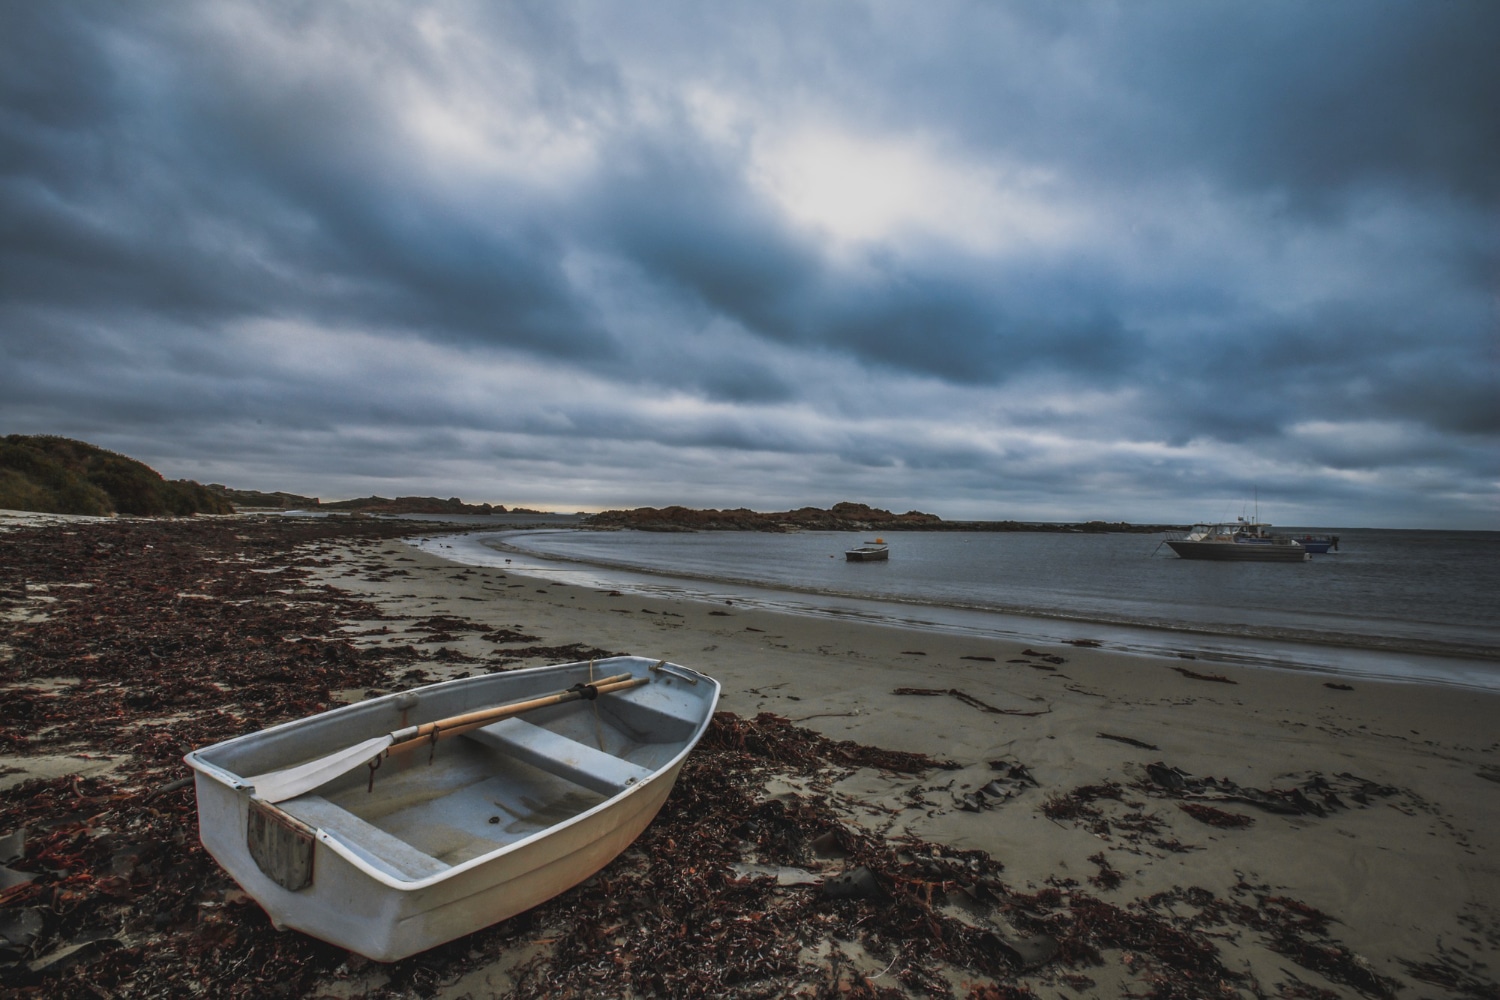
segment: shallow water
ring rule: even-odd
[[[489,552],[502,545],[515,570],[568,575],[592,585],[719,600],[734,599],[777,609],[1044,640],[1099,637],[1120,648],[1143,652],[1185,652],[1211,658],[1500,687],[1500,533],[1320,529],[1340,535],[1340,549],[1300,564],[1182,561],[1160,544],[1162,535],[1137,534],[900,532],[882,535],[892,548],[889,563],[848,563],[841,553],[874,535],[831,532],[764,533],[738,532],[535,531],[471,537],[444,556],[490,563]]]

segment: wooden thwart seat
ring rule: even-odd
[[[631,785],[649,778],[653,771],[518,718],[512,717],[466,733],[465,737],[526,763],[606,796],[614,795]]]
[[[399,878],[415,880],[445,871],[451,866],[419,850],[406,842],[363,820],[332,802],[319,796],[308,794],[278,803],[278,808],[309,826],[317,828],[337,838],[373,866]]]

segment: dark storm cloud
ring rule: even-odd
[[[787,380],[762,365],[743,361],[736,364],[713,367],[699,372],[687,372],[692,385],[700,388],[712,398],[733,403],[766,403],[783,402],[795,398],[794,388]]]
[[[494,205],[480,218],[413,178],[417,170],[374,96],[331,73],[283,86],[234,50],[233,39],[202,37],[172,24],[116,25],[79,22],[37,23],[45,12],[30,7],[10,37],[37,42],[5,76],[7,173],[0,204],[5,222],[0,285],[8,301],[102,308],[114,306],[215,319],[292,312],[333,321],[405,326],[429,336],[514,345],[545,353],[608,352],[610,343],[571,295],[558,268],[561,249],[549,226],[519,205]],[[132,67],[118,49],[138,48]],[[54,96],[56,77],[69,80]]]
[[[1215,172],[1256,188],[1285,192],[1293,201],[1309,203],[1362,184],[1409,185],[1491,206],[1500,201],[1500,119],[1493,112],[1500,89],[1500,62],[1492,58],[1494,39],[1500,36],[1500,6],[1481,2],[1414,4],[1383,2],[1290,3],[1232,7],[1155,8],[1134,22],[1128,42],[1139,42],[1149,58],[1131,57],[1132,45],[1113,46],[1111,67],[1148,102],[1174,109],[1161,123],[1171,148],[1212,163]]]
[[[1137,339],[1111,310],[1110,302],[1069,276],[1031,274],[1001,282],[983,275],[926,272],[893,276],[876,289],[852,290],[826,320],[828,341],[897,369],[933,374],[954,382],[999,384],[1045,368],[1063,369],[1108,381],[1132,368]]]
[[[558,266],[564,249],[549,225],[521,204],[456,205],[412,176],[418,165],[404,162],[399,139],[361,95],[336,93],[310,103],[291,92],[262,103],[254,90],[235,90],[229,107],[197,109],[204,120],[200,133],[214,138],[216,164],[275,202],[288,223],[274,245],[301,272],[326,276],[347,286],[333,295],[323,290],[286,289],[308,312],[329,318],[408,327],[429,336],[567,355],[608,350],[608,343],[591,316],[574,299]]]
[[[1134,338],[1110,310],[1110,301],[1077,273],[1019,268],[1002,278],[956,256],[931,261],[875,263],[875,277],[843,275],[823,261],[813,243],[768,212],[766,203],[709,150],[683,147],[676,137],[654,136],[643,146],[610,154],[616,169],[595,192],[589,218],[603,242],[632,263],[648,282],[660,284],[770,340],[785,345],[837,349],[871,364],[963,382],[999,382],[1039,364],[1073,368],[1106,376],[1127,366]]]
[[[1500,7],[1482,0],[1432,4],[1338,0],[1316,4],[1278,0],[1244,5],[1161,3],[1123,8],[1102,4],[1019,3],[964,12],[966,30],[942,35],[935,49],[932,34],[911,23],[913,44],[890,48],[887,36],[855,30],[850,39],[888,85],[878,88],[912,124],[942,121],[994,150],[1018,150],[1039,159],[1080,164],[1103,179],[1165,171],[1182,177],[1200,169],[1225,182],[1280,193],[1308,208],[1361,183],[1408,185],[1493,206],[1500,195],[1500,122],[1492,112],[1500,89],[1500,62],[1490,56],[1500,28]],[[939,61],[962,67],[962,72],[943,72]]]
[[[653,134],[625,149],[611,149],[608,157],[614,168],[591,193],[590,219],[607,245],[634,264],[648,282],[660,284],[763,335],[780,340],[796,340],[806,336],[805,308],[816,294],[823,267],[814,250],[784,224],[770,215],[721,155],[699,147],[691,140],[682,148],[675,134]]]
[[[857,491],[959,515],[1007,515],[1006,497],[1067,516],[1101,488],[1148,506],[1261,483],[1303,500],[1358,505],[1345,473],[1359,473],[1375,518],[1493,520],[1497,302],[1500,268],[1500,8],[1491,3],[1052,4],[653,6],[642,11],[563,4],[487,5],[454,1],[415,5],[272,4],[171,6],[12,4],[0,9],[0,392],[7,431],[64,432],[159,456],[234,450],[252,467],[368,475],[382,449],[475,485],[501,464],[560,495],[674,502],[670,481],[690,482],[704,503]],[[1400,479],[1419,467],[1423,485],[1403,495]]]

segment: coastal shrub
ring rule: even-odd
[[[55,494],[13,469],[0,468],[0,510],[16,510],[50,512],[58,512]]]
[[[7,439],[0,443],[0,509],[79,514],[104,515],[111,513],[114,508],[106,492],[88,481],[84,476],[43,454]]]
[[[116,511],[126,515],[148,516],[165,514],[168,510],[160,494],[160,488],[163,484],[161,477],[145,466],[108,452],[85,460],[86,476],[90,482],[104,490],[112,500]]]
[[[10,435],[0,441],[0,508],[43,512],[102,516],[116,513],[148,516],[152,515],[232,512],[232,504],[193,481],[183,480],[168,483],[157,472],[139,461],[80,441],[54,436]]]
[[[162,483],[161,494],[168,513],[179,516],[187,516],[197,513],[226,514],[234,512],[234,506],[228,499],[216,494],[203,485],[191,480],[172,480]]]

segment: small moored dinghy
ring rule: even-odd
[[[889,560],[889,548],[882,538],[878,538],[872,543],[868,543],[849,549],[845,551],[846,561],[852,562],[885,561]]]
[[[637,656],[461,678],[355,704],[200,749],[184,759],[194,769],[201,839],[205,847],[280,928],[293,928],[379,961],[395,961],[520,913],[589,878],[635,840],[661,808],[687,756],[706,730],[720,695],[717,681],[684,667]]]

